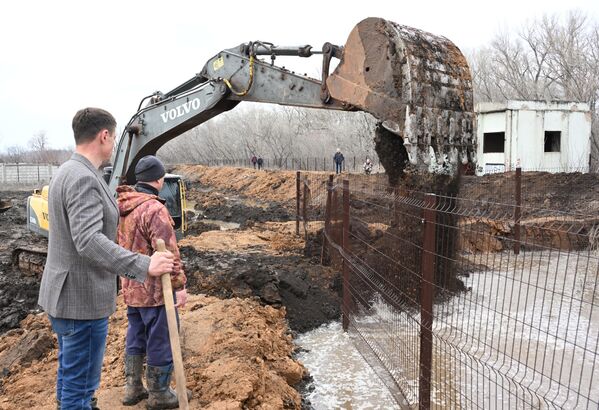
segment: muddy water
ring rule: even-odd
[[[298,359],[307,367],[314,380],[314,389],[306,396],[315,410],[341,409],[391,409],[396,407],[395,403],[387,390],[353,345],[348,335],[344,333],[339,322],[333,322],[301,335],[295,341],[304,351],[298,355]]]
[[[240,226],[240,224],[235,222],[228,222],[220,220],[212,219],[201,219],[202,222],[209,224],[213,224],[219,226],[220,230],[223,231],[238,229]]]
[[[474,272],[464,281],[469,291],[435,306],[433,349],[432,403],[439,408],[599,408],[599,357],[596,349],[599,343],[599,257],[587,252],[572,252],[568,255],[537,251],[522,253],[517,257],[507,255],[495,261],[493,270]],[[315,408],[392,408],[384,400],[389,400],[375,374],[368,375],[367,365],[355,354],[350,341],[336,324],[304,335],[297,341],[301,346],[312,350],[301,358],[314,376],[316,388],[312,395]],[[352,320],[362,333],[375,342],[378,352],[390,362],[402,366],[394,376],[414,405],[418,400],[418,332],[420,320],[418,313],[408,313],[391,308],[379,299],[372,302],[372,308]],[[466,255],[472,259],[481,257]]]
[[[467,399],[486,404],[486,409],[504,406],[550,408],[597,408],[599,401],[599,357],[596,350],[599,343],[599,258],[587,251],[564,253],[553,251],[522,252],[518,257],[504,253],[494,263],[495,270],[474,273],[465,282],[472,292],[435,307],[436,322],[433,331],[438,337],[435,349],[447,357],[451,369],[462,369],[448,372],[445,380],[452,380],[454,399],[463,405]]]
[[[240,223],[227,221],[216,219],[205,218],[204,213],[195,209],[196,205],[196,201],[187,200],[186,205],[185,212],[192,212],[195,216],[187,223],[191,223],[195,221],[201,221],[202,223],[209,224],[217,225],[221,231],[231,230],[240,228]]]

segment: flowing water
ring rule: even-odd
[[[518,258],[504,259],[493,270],[472,273],[465,281],[469,291],[435,306],[433,357],[432,403],[438,408],[599,408],[599,356],[596,349],[599,344],[599,259],[588,252],[572,252],[560,259],[550,252],[524,252]],[[379,379],[353,346],[349,337],[336,322],[302,335],[296,340],[299,346],[307,350],[298,357],[313,375],[315,388],[308,396],[315,409],[386,409],[398,407]],[[394,310],[377,297],[368,310],[359,312],[352,320],[362,334],[376,345],[379,354],[388,363],[394,364],[393,377],[405,390],[413,404],[418,404],[419,314]]]
[[[339,322],[332,322],[299,336],[295,341],[303,350],[297,357],[306,366],[314,380],[314,390],[308,394],[307,398],[315,410],[344,409],[358,409],[367,410],[396,408],[396,404],[387,390],[378,377],[361,356],[352,343],[348,335],[344,333]]]

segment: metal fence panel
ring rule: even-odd
[[[533,196],[555,192],[564,196],[556,203],[567,203],[576,192],[569,187],[572,182],[585,183],[580,174],[558,177],[558,186],[529,186],[527,172],[517,181],[515,172],[475,178],[504,178],[494,185],[502,188],[478,196],[468,178],[463,178],[458,196],[439,193],[433,195],[405,186],[389,187],[382,175],[350,175],[344,210],[342,177],[336,177],[328,186],[326,174],[303,175],[309,197],[304,199],[303,220],[308,232],[322,232],[322,262],[345,268],[344,325],[358,348],[402,407],[418,405],[422,408],[599,408],[599,215],[532,206],[533,203],[549,203]],[[598,188],[596,178],[588,181],[591,194]]]

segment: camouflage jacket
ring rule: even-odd
[[[179,290],[184,288],[186,281],[181,262],[174,229],[174,223],[162,201],[157,195],[137,191],[131,186],[118,186],[117,191],[118,195],[117,199],[120,215],[120,220],[118,230],[118,243],[126,249],[150,256],[156,248],[156,240],[162,238],[165,242],[166,248],[175,255],[175,264],[171,279],[173,290]],[[124,296],[125,303],[129,306],[138,307],[150,307],[164,305],[161,278],[148,276],[143,283],[121,277],[122,292]]]

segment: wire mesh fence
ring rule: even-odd
[[[382,175],[357,175],[345,176],[307,175],[303,178],[301,210],[305,236],[320,234],[321,262],[340,267],[343,280],[343,325],[360,351],[402,407],[443,408],[599,408],[599,293],[597,287],[599,272],[599,215],[585,211],[584,199],[573,202],[572,175],[547,181],[535,192],[562,197],[553,202],[533,197],[534,176],[502,174],[503,181],[493,183],[503,188],[477,196],[467,177],[460,181],[458,190],[449,193],[441,184],[431,184],[429,191],[406,185],[390,187]],[[589,183],[583,191],[596,192],[597,180],[578,180],[578,184]]]

